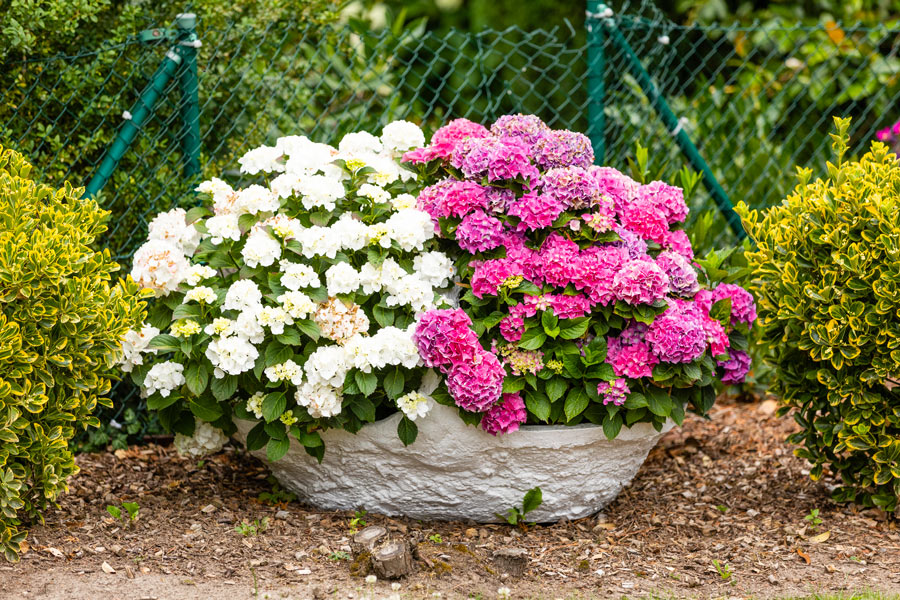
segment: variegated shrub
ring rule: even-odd
[[[894,512],[900,492],[900,390],[896,387],[900,381],[900,163],[884,143],[873,143],[870,151],[857,161],[847,160],[849,119],[836,119],[837,134],[833,136],[836,161],[828,164],[828,178],[813,181],[810,169],[798,169],[800,183],[782,203],[761,213],[738,207],[746,229],[759,247],[747,255],[754,270],[762,341],[776,370],[775,391],[784,399],[781,415],[790,412],[803,429],[788,439],[801,446],[794,453],[812,463],[811,476],[817,480],[826,468],[840,475],[843,484],[833,492],[838,501],[858,501]]]
[[[111,283],[111,276],[119,267],[110,259],[109,250],[98,251],[94,244],[109,214],[68,184],[59,190],[29,180],[30,165],[16,152],[0,147],[0,549],[8,560],[16,560],[26,534],[20,526],[41,518],[41,512],[66,489],[66,479],[78,470],[67,444],[77,428],[100,424],[91,414],[96,405],[109,403],[103,397],[110,389],[109,367],[115,363],[124,334],[144,319],[139,287],[132,282]]]

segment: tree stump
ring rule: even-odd
[[[514,577],[520,577],[525,573],[528,563],[527,550],[519,548],[505,548],[494,551],[493,560],[497,569]]]
[[[401,542],[388,542],[375,549],[372,553],[372,561],[374,573],[379,577],[383,579],[398,579],[411,574],[413,569],[413,561],[408,544]]]
[[[351,541],[351,548],[355,557],[364,552],[371,553],[376,545],[387,535],[387,531],[384,527],[378,526],[369,526],[355,534]]]

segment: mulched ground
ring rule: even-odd
[[[831,504],[825,483],[810,482],[804,462],[794,458],[783,440],[793,427],[790,420],[771,417],[774,402],[759,405],[727,404],[716,407],[709,422],[693,417],[662,440],[631,485],[608,510],[591,518],[522,530],[508,526],[416,521],[365,515],[367,523],[384,525],[396,536],[420,536],[423,557],[414,576],[402,582],[401,597],[496,597],[499,586],[511,588],[513,598],[598,598],[653,595],[698,598],[769,598],[825,592],[872,590],[888,594],[900,591],[900,528],[879,512]],[[392,593],[388,581],[370,586],[350,573],[351,562],[346,557],[353,514],[317,511],[293,502],[274,506],[258,501],[260,493],[273,491],[263,464],[232,448],[200,464],[179,458],[171,447],[151,446],[78,457],[82,472],[71,483],[71,492],[29,537],[30,549],[17,566],[0,566],[0,598],[136,599],[269,597],[274,598],[385,598]],[[527,548],[530,570],[521,578],[503,577],[492,565],[493,550],[505,547]],[[141,505],[138,520],[127,525],[108,516],[106,505],[134,501]],[[254,536],[237,533],[234,525],[268,517],[268,528]],[[803,518],[816,508],[823,522],[814,530]]]

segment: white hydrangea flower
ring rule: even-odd
[[[197,459],[220,451],[229,438],[221,430],[210,424],[195,418],[195,428],[193,436],[186,436],[177,432],[174,439],[174,445],[179,455]]]
[[[416,197],[406,192],[395,197],[391,201],[392,207],[396,210],[411,209],[416,207],[417,201]]]
[[[241,251],[241,254],[247,266],[253,268],[260,266],[270,267],[275,261],[281,257],[281,244],[264,229],[260,227],[254,227],[251,231]]]
[[[362,249],[368,242],[368,226],[361,221],[353,217],[352,213],[344,213],[335,223],[330,226],[331,231],[340,241],[342,248],[353,251]]]
[[[297,190],[302,196],[301,202],[304,208],[308,210],[319,207],[329,211],[334,211],[336,204],[336,200],[344,197],[346,193],[342,181],[323,175],[313,175],[302,179]]]
[[[335,416],[341,412],[342,395],[339,389],[328,385],[311,384],[307,382],[295,392],[295,398],[298,404],[306,408],[312,418],[325,418]]]
[[[264,340],[265,332],[257,317],[257,316],[263,309],[262,305],[246,309],[239,314],[234,325],[234,333],[254,344],[259,344]]]
[[[158,363],[152,366],[144,378],[143,390],[145,396],[149,396],[157,392],[164,397],[168,397],[172,391],[185,384],[186,380],[183,374],[184,368],[182,364],[171,361],[167,361],[162,363]]]
[[[368,227],[367,234],[369,244],[377,244],[384,248],[391,248],[391,239],[389,232],[388,225],[385,223],[374,223]]]
[[[122,339],[122,357],[119,364],[123,372],[132,372],[133,368],[143,364],[143,353],[158,353],[158,349],[149,349],[148,345],[151,339],[160,334],[160,330],[148,324],[144,324],[140,331],[129,330]]]
[[[266,395],[264,392],[257,392],[248,399],[246,408],[250,412],[252,412],[257,419],[263,419],[262,406],[263,401]]]
[[[211,195],[214,203],[222,201],[231,196],[235,193],[232,187],[221,179],[215,177],[210,180],[202,182],[194,191]]]
[[[346,134],[339,143],[338,148],[340,153],[351,155],[357,155],[369,153],[381,153],[383,146],[382,141],[377,137],[365,131],[361,131]]]
[[[192,301],[210,304],[217,300],[216,292],[211,288],[207,286],[198,286],[189,290],[185,294],[183,303],[187,303]]]
[[[261,308],[262,294],[256,283],[248,279],[241,279],[233,283],[227,291],[223,305],[223,310],[233,310],[240,311],[249,310],[256,312]]]
[[[234,335],[226,337],[212,338],[206,350],[205,355],[210,361],[214,367],[214,377],[222,379],[226,374],[237,375],[253,369],[255,362],[259,355],[257,348],[245,338],[239,335]]]
[[[380,269],[380,280],[382,288],[387,289],[390,293],[394,293],[390,290],[396,289],[396,286],[400,280],[408,275],[407,271],[397,263],[394,259],[389,257],[382,262]]]
[[[165,296],[177,289],[180,283],[186,278],[189,268],[189,264],[181,249],[168,241],[156,239],[146,241],[135,253],[131,277],[142,287],[152,289],[157,297]]]
[[[381,276],[381,268],[375,266],[371,263],[366,262],[362,267],[360,271],[359,280],[362,291],[368,295],[381,291],[382,287]]]
[[[324,256],[333,260],[336,255],[341,249],[341,241],[328,227],[314,226],[304,230],[298,239],[301,244],[303,255],[307,258],[312,258],[316,256]]]
[[[229,239],[233,241],[239,241],[241,237],[241,233],[239,225],[239,215],[234,213],[223,213],[208,218],[205,222],[206,227],[212,243],[215,245],[221,244],[225,239]]]
[[[390,157],[382,155],[372,155],[365,158],[366,166],[370,167],[374,170],[367,175],[367,181],[378,186],[387,186],[401,178],[401,167]],[[388,196],[376,201],[381,202],[386,202],[389,198],[389,194]],[[367,196],[366,194],[360,193],[360,195]]]
[[[347,305],[340,299],[332,297],[328,301],[321,304],[316,311],[313,317],[323,337],[333,340],[340,344],[344,343],[357,333],[363,333],[368,330],[370,323],[368,318],[358,305],[354,304]]]
[[[288,158],[285,166],[287,172],[302,174],[313,174],[324,169],[330,163],[334,160],[339,151],[327,144],[313,142],[305,136],[285,136],[277,140],[276,145]]]
[[[331,296],[343,293],[345,294],[353,292],[359,287],[359,274],[349,263],[343,262],[339,262],[329,267],[325,274],[327,293]]]
[[[415,124],[404,120],[398,120],[385,125],[382,131],[381,140],[385,150],[393,152],[402,152],[411,149],[421,147],[425,145],[425,136],[423,131]]]
[[[283,154],[281,148],[266,146],[261,146],[245,153],[238,161],[242,173],[253,175],[263,172],[284,172],[285,166],[281,160]]]
[[[268,189],[280,199],[285,199],[294,195],[298,190],[303,176],[293,171],[289,171],[275,177],[270,184]]]
[[[186,256],[192,255],[197,248],[201,240],[201,235],[194,226],[186,224],[186,211],[182,208],[175,208],[165,212],[159,213],[149,224],[149,230],[148,239],[155,239],[167,241],[180,248]]]
[[[374,365],[380,362],[380,355],[381,348],[373,335],[372,337],[359,334],[354,334],[343,346],[346,357],[351,366],[366,373],[370,373]]]
[[[413,391],[397,399],[396,403],[398,407],[410,420],[414,421],[420,417],[425,417],[431,409],[431,401],[425,396],[417,391]]]
[[[405,330],[392,326],[385,327],[378,331],[373,337],[382,349],[384,364],[375,365],[378,369],[388,365],[397,365],[410,369],[422,364],[418,350],[414,340],[415,323]]]
[[[368,183],[365,183],[360,186],[357,192],[358,196],[370,199],[376,203],[385,203],[389,202],[391,198],[390,193],[383,189],[382,187]]]
[[[270,227],[272,231],[278,238],[285,239],[295,239],[299,237],[304,228],[298,219],[292,218],[284,214],[277,214],[263,222],[263,225]]]
[[[201,325],[196,321],[192,319],[184,319],[172,323],[170,327],[170,334],[177,338],[186,338],[199,333],[202,329]]]
[[[434,226],[430,216],[423,211],[415,209],[402,209],[393,214],[386,222],[388,229],[388,234],[392,240],[397,242],[404,251],[424,250],[424,243],[434,237]]]
[[[253,184],[244,189],[240,190],[236,202],[238,212],[243,213],[254,214],[270,212],[276,212],[280,207],[280,203],[278,197],[269,189],[257,184]]]
[[[305,293],[298,291],[289,291],[277,297],[277,301],[282,304],[283,309],[292,319],[304,319],[316,311],[317,305]]]
[[[435,288],[442,288],[447,286],[455,273],[455,268],[450,258],[444,253],[437,251],[431,251],[417,255],[414,259],[414,271],[425,281]]]
[[[280,269],[283,273],[281,280],[282,285],[290,290],[295,291],[307,287],[320,287],[321,283],[317,274],[309,265],[299,263],[295,263],[285,260],[281,260],[279,264]]]
[[[212,336],[220,336],[224,337],[232,334],[234,330],[235,321],[224,317],[220,317],[213,319],[213,321],[204,328],[205,333]]]
[[[293,320],[289,314],[283,308],[266,306],[260,310],[256,317],[259,325],[269,328],[274,335],[280,335],[284,333],[285,325],[289,325],[293,324]]]
[[[430,284],[419,277],[415,274],[409,274],[397,280],[391,285],[389,290],[390,294],[386,299],[387,306],[409,306],[416,312],[424,310],[433,307],[434,301],[434,291]]]
[[[318,347],[310,356],[304,365],[304,370],[307,376],[307,381],[313,385],[327,385],[337,387],[341,387],[350,367],[345,352],[341,346],[335,345]]]
[[[196,286],[202,281],[213,277],[217,275],[217,271],[206,265],[192,265],[188,271],[185,281],[189,286]]]
[[[301,367],[291,359],[283,363],[271,366],[265,369],[264,373],[271,382],[289,381],[293,384],[297,386],[301,385],[303,372]]]

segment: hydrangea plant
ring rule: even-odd
[[[445,251],[454,257],[463,292],[457,309],[431,309],[421,317],[414,337],[425,364],[446,375],[433,396],[437,402],[458,407],[461,417],[495,435],[515,431],[523,423],[601,424],[607,437],[615,438],[623,427],[647,421],[659,430],[669,417],[680,424],[687,406],[702,414],[709,410],[715,399],[714,382],[739,383],[748,371],[747,335],[756,315],[753,297],[738,285],[712,283],[693,260],[692,247],[682,225],[689,212],[681,189],[656,180],[643,186],[613,168],[595,166],[590,140],[580,133],[550,128],[535,116],[507,115],[487,127],[459,118],[436,131],[429,144],[404,154],[404,161],[418,166],[428,187],[419,195],[417,207],[428,213]]]
[[[234,429],[233,417],[258,421],[246,437],[249,450],[265,447],[269,460],[277,460],[289,449],[289,436],[298,439],[310,454],[321,459],[325,449],[319,432],[332,427],[355,432],[365,423],[399,410],[404,414],[397,431],[404,444],[412,443],[418,432],[414,421],[427,413],[430,406],[422,381],[426,373],[413,340],[416,314],[444,303],[439,292],[448,285],[455,269],[447,255],[433,249],[435,232],[429,215],[415,208],[416,174],[398,163],[401,152],[425,143],[422,131],[412,123],[400,121],[386,125],[380,138],[364,131],[345,135],[337,148],[299,136],[281,137],[274,146],[257,147],[240,158],[241,172],[257,181],[239,190],[216,178],[198,187],[207,200],[204,205],[187,211],[178,208],[159,215],[149,224],[149,240],[135,253],[132,278],[157,296],[143,329],[128,333],[122,367],[141,388],[150,408],[158,410],[162,424],[177,433],[176,446],[192,455],[217,448]]]

